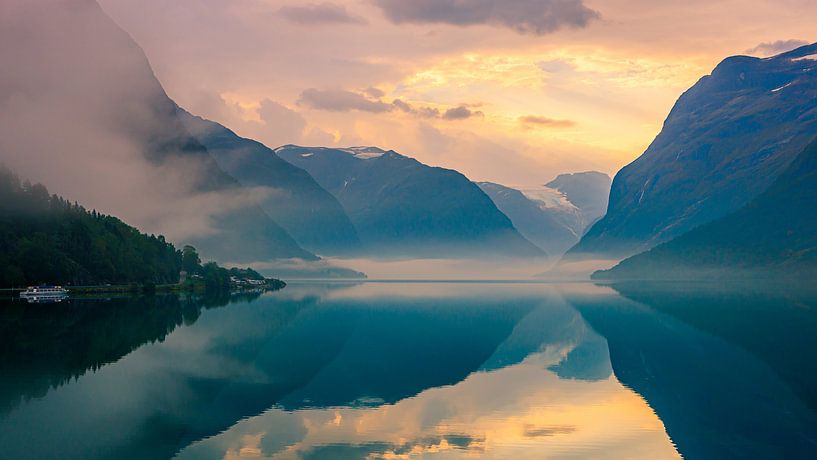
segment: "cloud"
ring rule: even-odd
[[[408,103],[399,99],[395,99],[392,104],[398,109],[404,112],[409,113],[414,113],[415,111],[413,107]]]
[[[375,0],[375,4],[381,8],[388,19],[395,23],[440,23],[461,26],[484,24],[509,28],[520,33],[542,35],[555,31],[563,27],[581,28],[587,26],[592,21],[599,18],[600,14],[584,5],[583,0],[414,0],[410,1],[400,0]]]
[[[366,24],[365,19],[357,16],[350,15],[344,6],[331,3],[321,3],[319,4],[310,4],[302,6],[284,6],[278,10],[278,15],[292,22],[303,25],[326,24],[355,24],[359,25]]]
[[[542,61],[536,64],[543,71],[549,73],[557,73],[570,72],[575,70],[575,66],[570,62],[566,61],[562,59],[551,59],[553,60]]]
[[[473,111],[464,105],[460,105],[460,106],[448,109],[443,114],[442,118],[448,120],[461,120],[470,118],[476,116],[480,117],[484,116],[483,112],[479,111]]]
[[[307,124],[305,119],[298,113],[283,105],[269,99],[262,100],[257,113],[265,125],[265,141],[269,142],[273,146],[300,140]]]
[[[400,99],[396,99],[391,103],[395,108],[405,113],[416,115],[422,118],[434,118],[448,120],[462,120],[474,117],[483,117],[484,113],[480,111],[471,110],[468,105],[462,104],[458,106],[449,108],[442,112],[438,108],[425,106],[416,107]]]
[[[424,118],[434,118],[448,120],[462,120],[474,117],[480,117],[484,116],[483,112],[470,109],[468,105],[463,104],[458,106],[449,108],[443,112],[434,107],[422,106],[417,107],[400,99],[395,99],[390,103],[385,102],[376,95],[384,95],[383,91],[372,87],[365,90],[365,94],[340,89],[320,90],[312,88],[303,91],[297,103],[314,109],[335,112],[359,111],[379,114],[397,110],[401,112]]]
[[[384,91],[378,88],[369,86],[364,92],[368,95],[374,98],[381,98],[385,95]]]
[[[440,113],[439,109],[431,107],[421,107],[417,108],[410,104],[400,99],[395,99],[392,103],[394,107],[403,112],[419,116],[423,118],[439,118],[441,114]]]
[[[537,127],[558,128],[562,128],[575,126],[575,122],[571,120],[557,119],[541,116],[530,115],[519,117],[519,123],[528,128]]]
[[[308,122],[299,112],[276,101],[266,98],[255,104],[243,106],[236,101],[210,91],[199,90],[194,92],[187,107],[189,112],[217,122],[231,129],[241,136],[256,140],[270,147],[274,147],[285,144],[324,144],[333,142],[333,136]]]
[[[310,88],[302,92],[298,101],[298,104],[307,106],[315,109],[336,112],[345,112],[354,110],[375,113],[381,113],[391,111],[393,106],[378,100],[370,99],[361,94],[345,90],[329,89],[331,90],[321,90]]]
[[[752,55],[758,55],[763,57],[776,55],[809,44],[807,41],[794,39],[790,39],[788,40],[780,40],[772,42],[767,42],[761,43],[754,47],[746,51],[747,54]]]

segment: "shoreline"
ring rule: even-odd
[[[70,294],[114,294],[118,293],[123,294],[145,293],[198,292],[208,291],[208,287],[203,283],[169,284],[161,284],[157,285],[145,284],[135,284],[107,285],[75,286],[62,286]],[[238,292],[256,289],[261,289],[267,291],[274,291],[282,289],[287,285],[284,281],[277,279],[269,279],[265,285],[239,286],[232,285],[223,289],[232,292]],[[25,291],[27,287],[14,287],[10,288],[0,288],[0,293],[16,294]]]

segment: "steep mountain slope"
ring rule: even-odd
[[[276,150],[279,156],[292,163],[307,170],[320,184],[340,201],[356,228],[361,239],[372,255],[421,257],[498,255],[515,256],[542,256],[542,251],[526,240],[515,230],[511,222],[478,187],[457,171],[431,167],[392,151],[385,151],[372,147],[341,149],[300,147],[289,145]]]
[[[91,206],[116,214],[146,230],[164,234],[178,242],[195,244],[208,258],[237,262],[289,257],[316,258],[302,248],[255,204],[252,194],[219,168],[204,146],[187,132],[176,113],[176,105],[167,97],[139,46],[104,13],[94,0],[10,0],[0,5],[0,59],[4,70],[0,74],[0,154],[10,167],[27,177],[40,181]]]
[[[179,114],[185,126],[207,149],[222,169],[246,186],[266,188],[269,196],[259,201],[263,210],[290,233],[300,244],[309,249],[324,254],[345,254],[359,250],[360,241],[351,222],[334,196],[325,190],[305,171],[280,158],[273,150],[258,142],[240,137],[222,125],[194,116],[179,108]]]
[[[737,210],[765,190],[807,144],[817,130],[817,47],[816,43],[767,59],[739,56],[728,58],[679,98],[667,119],[661,132],[641,157],[620,171],[613,182],[607,215],[589,230],[581,242],[568,253],[568,258],[605,257],[625,257],[650,248],[698,226]]]
[[[595,273],[595,279],[689,279],[721,277],[786,277],[812,279],[817,275],[817,210],[813,204],[817,193],[817,140],[802,152],[768,189],[749,204],[735,213],[693,230],[688,233],[648,251],[625,260],[612,269]]]

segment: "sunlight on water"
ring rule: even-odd
[[[342,453],[341,458],[422,458],[434,453],[433,458],[526,458],[537,459],[562,456],[592,458],[679,458],[660,421],[642,398],[625,388],[613,376],[593,381],[565,379],[546,369],[561,362],[567,351],[554,348],[532,355],[520,364],[488,372],[476,372],[456,385],[428,390],[392,405],[374,407],[307,409],[291,412],[275,409],[241,422],[223,434],[191,446],[180,454],[179,458],[259,458],[282,459],[307,458],[333,458],[332,452]],[[297,432],[297,439],[283,440]]]

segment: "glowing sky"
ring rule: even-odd
[[[286,143],[313,145],[375,145],[396,150],[430,164],[455,168],[472,178],[515,185],[543,183],[559,173],[593,169],[613,173],[640,154],[653,139],[677,97],[726,56],[737,54],[770,55],[816,39],[812,27],[817,14],[817,2],[806,0],[691,0],[656,2],[652,0],[336,0],[309,2],[269,0],[100,0],[106,11],[141,44],[169,95],[190,111],[221,122],[246,137],[253,137],[273,147]]]

